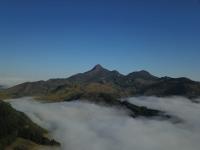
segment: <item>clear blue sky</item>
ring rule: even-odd
[[[53,77],[66,77],[75,73],[84,71],[89,69],[96,64],[101,64],[109,69],[115,69],[125,74],[135,70],[147,70],[153,74],[159,76],[163,76],[167,75],[173,77],[186,76],[196,80],[200,80],[200,0],[0,0],[0,80],[30,80],[47,79]]]

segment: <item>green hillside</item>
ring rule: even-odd
[[[47,131],[46,130],[40,127],[31,121],[24,113],[17,111],[11,107],[11,105],[5,102],[1,101],[0,102],[0,150],[2,150],[8,145],[15,141],[18,138],[22,138],[28,140],[29,140],[38,144],[47,145],[58,145],[60,144],[53,140],[50,140],[43,135],[47,133]]]

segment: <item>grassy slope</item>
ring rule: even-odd
[[[69,86],[64,86],[60,88],[50,92],[47,94],[43,96],[40,96],[37,98],[41,99],[53,101],[67,101],[79,99],[87,99],[91,100],[96,98],[97,95],[104,93],[102,94],[110,95],[113,97],[118,98],[123,96],[121,95],[125,95],[125,91],[124,94],[121,89],[118,87],[112,84],[106,83],[108,84],[96,83],[91,83],[87,84],[73,84]]]
[[[28,140],[21,138],[17,138],[12,144],[5,148],[5,150],[54,150],[59,149],[57,150],[61,149],[57,146],[46,146],[37,144],[29,140]]]
[[[23,138],[34,142],[39,144],[50,145],[58,144],[56,141],[52,140],[52,141],[43,136],[43,135],[48,132],[44,129],[40,127],[31,121],[24,113],[17,111],[16,110],[12,108],[10,104],[4,102],[0,102],[0,127],[1,125],[0,132],[0,149],[4,149],[6,146],[10,144],[18,138]]]

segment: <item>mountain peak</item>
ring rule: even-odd
[[[136,73],[142,75],[151,75],[148,71],[144,70],[141,70],[134,73]]]
[[[95,65],[91,71],[96,71],[105,70],[105,68],[103,68],[100,64],[96,64],[98,65]]]
[[[128,75],[130,77],[139,78],[150,79],[154,79],[158,78],[154,76],[147,71],[143,70],[139,71],[133,72]]]
[[[150,75],[150,73],[148,71],[144,70],[139,70],[141,71],[136,71],[129,74],[136,75]]]
[[[95,68],[104,68],[99,64],[98,64],[93,67]]]

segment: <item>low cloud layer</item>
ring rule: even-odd
[[[200,104],[195,104],[184,98],[177,97],[169,98],[142,97],[138,98],[131,98],[128,100],[135,104],[149,106],[149,107],[164,110],[171,114],[179,117],[185,121],[180,124],[174,124],[169,121],[163,121],[137,118],[137,119],[130,118],[125,111],[115,109],[117,108],[104,107],[93,104],[80,102],[71,102],[49,103],[42,103],[33,101],[31,98],[27,98],[11,100],[11,103],[15,108],[24,112],[34,121],[40,125],[50,130],[50,132],[54,138],[61,142],[62,146],[61,149],[66,150],[199,150],[200,132],[200,122],[199,118],[200,114]]]

